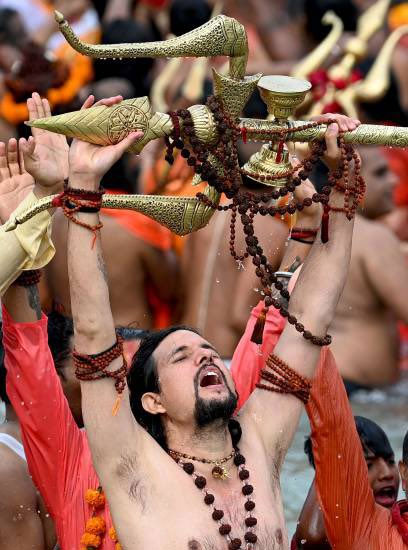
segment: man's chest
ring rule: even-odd
[[[154,497],[150,500],[147,492],[145,496],[143,521],[137,521],[140,529],[137,539],[145,546],[159,547],[163,550],[228,550],[233,539],[241,539],[241,550],[282,550],[287,548],[287,538],[284,521],[280,493],[278,487],[271,487],[269,479],[260,480],[257,476],[253,476],[253,492],[245,495],[241,488],[247,484],[230,484],[228,488],[221,488],[209,483],[204,490],[198,490],[193,481],[187,477],[180,483],[178,491],[169,492],[164,489],[159,500]],[[127,550],[137,550],[138,545],[127,545],[124,539],[123,544]],[[158,527],[152,530],[152,524]],[[207,498],[210,494],[214,498]]]

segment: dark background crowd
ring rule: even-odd
[[[343,21],[344,29],[339,40],[330,47],[324,60],[306,75],[314,87],[300,116],[346,110],[339,92],[365,80],[390,34],[408,23],[408,1],[390,0],[374,32],[363,31],[373,25],[363,17],[376,3],[372,0],[135,0],[0,0],[0,141],[29,136],[27,100],[34,91],[49,100],[53,115],[78,110],[90,93],[97,99],[120,94],[125,99],[148,95],[154,110],[165,112],[204,102],[212,91],[211,66],[223,72],[226,59],[212,59],[200,65],[187,57],[179,60],[156,59],[92,60],[73,51],[59,32],[52,10],[60,11],[83,41],[97,44],[147,42],[179,36],[203,24],[218,12],[236,18],[246,26],[249,43],[248,73],[298,75],[300,63],[327,37],[330,27],[321,20],[330,9]],[[357,412],[374,418],[387,430],[401,422],[399,434],[404,433],[400,405],[407,400],[408,339],[408,152],[402,149],[360,147],[367,186],[367,196],[357,216],[350,273],[333,326],[333,347],[339,368]],[[198,328],[227,361],[231,358],[251,311],[261,297],[250,265],[239,271],[228,250],[229,215],[216,217],[204,231],[179,239],[154,222],[134,212],[104,210],[102,217],[104,225],[103,242],[113,314],[117,325],[141,329],[161,328],[178,321]],[[192,173],[179,156],[170,168],[164,161],[164,143],[152,142],[139,157],[127,153],[104,178],[103,185],[109,192],[166,194],[175,196],[194,195]],[[381,93],[352,99],[351,108],[364,123],[408,126],[408,32],[383,59],[379,81],[384,82]],[[66,261],[66,224],[62,213],[54,215],[53,238],[57,253],[45,270],[41,285],[42,308],[57,315],[70,316],[70,303]],[[306,495],[307,462],[302,451],[302,432],[288,458],[290,514],[296,517]],[[257,230],[272,262],[278,269],[292,220],[277,218],[258,222]],[[256,92],[246,107],[245,116],[265,118],[267,109]],[[344,75],[340,72],[353,41],[358,38],[364,46]],[[252,153],[251,144],[239,151],[243,162]],[[312,181],[318,187],[324,175],[316,171]],[[237,250],[245,245],[237,235]],[[8,401],[3,388],[2,400]],[[369,429],[362,423],[361,431]]]

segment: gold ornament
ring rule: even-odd
[[[243,170],[276,176],[273,186],[284,185],[288,161],[286,153],[277,157],[277,147],[282,135],[282,130],[300,128],[285,135],[285,141],[308,142],[323,139],[326,129],[324,124],[308,129],[301,128],[305,122],[288,120],[302,101],[310,87],[310,82],[296,78],[277,76],[244,76],[248,53],[247,37],[244,27],[234,19],[219,15],[200,27],[184,35],[164,41],[139,44],[91,45],[82,42],[74,33],[62,14],[56,11],[56,18],[65,37],[72,47],[82,54],[97,58],[174,57],[208,57],[224,55],[229,57],[229,76],[223,75],[213,69],[214,94],[222,100],[224,111],[248,135],[250,141],[267,142],[250,160]],[[30,126],[44,129],[100,145],[116,143],[131,132],[138,129],[143,130],[144,136],[128,150],[138,154],[149,141],[170,135],[174,128],[170,116],[164,113],[152,111],[148,97],[142,97],[124,101],[111,107],[102,106],[28,122]],[[144,213],[181,236],[204,227],[210,220],[215,209],[205,205],[195,197],[177,197],[132,195],[114,196],[103,196],[102,207],[131,209]],[[345,143],[383,145],[408,147],[408,129],[399,127],[361,125],[355,130],[344,134]],[[203,145],[212,146],[219,140],[216,122],[210,109],[204,105],[194,105],[189,108],[197,137]],[[257,84],[273,120],[238,118]],[[52,196],[39,201],[34,207],[11,219],[3,226],[3,230],[11,230],[34,215],[52,206]],[[208,184],[205,193],[215,205],[219,203],[220,194]],[[209,159],[219,173],[223,174],[223,167],[215,163],[215,159],[210,154]],[[356,44],[353,55],[358,56]]]

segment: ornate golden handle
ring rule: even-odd
[[[361,124],[357,129],[344,134],[345,143],[368,145],[375,145],[404,147],[408,147],[408,128],[404,127]],[[282,130],[282,126],[273,124],[269,121],[258,119],[240,118],[241,126],[251,130],[248,134],[248,139],[253,139],[257,141],[271,141],[275,140],[267,132],[273,130]],[[327,126],[323,124],[317,127],[288,133],[286,140],[296,142],[309,142],[323,139]],[[303,121],[290,122],[290,127],[294,127],[301,126],[308,123]],[[279,140],[278,134],[275,139]]]

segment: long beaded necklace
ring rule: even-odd
[[[306,180],[314,166],[325,151],[325,143],[313,143],[311,155],[285,174],[288,179],[288,185],[259,194],[243,190],[241,184],[241,175],[248,175],[262,181],[271,181],[281,176],[269,176],[253,173],[246,174],[238,165],[237,143],[240,136],[245,141],[256,130],[249,128],[243,128],[225,112],[221,100],[212,95],[207,102],[215,121],[219,138],[215,146],[203,145],[195,134],[194,123],[190,112],[186,109],[169,113],[174,127],[172,134],[166,138],[167,151],[165,159],[171,164],[173,160],[173,148],[181,149],[181,156],[185,158],[188,165],[205,181],[232,200],[229,204],[219,205],[202,193],[195,195],[204,205],[219,211],[232,210],[230,229],[230,252],[239,265],[246,258],[251,257],[255,268],[255,272],[261,281],[265,296],[263,309],[257,320],[251,340],[261,345],[266,314],[270,306],[274,306],[303,337],[318,346],[330,345],[331,335],[322,337],[314,335],[292,315],[279,299],[273,296],[271,286],[273,284],[284,300],[288,300],[289,292],[274,274],[274,270],[264,253],[254,230],[254,218],[258,213],[262,216],[292,214],[311,206],[313,202],[323,204],[321,235],[322,242],[328,242],[329,213],[343,212],[351,220],[364,195],[365,185],[361,173],[361,164],[358,156],[351,145],[345,144],[343,132],[340,131],[338,140],[341,151],[341,164],[338,169],[330,172],[327,185],[323,188],[321,193],[314,193],[312,197],[307,197],[300,202],[290,199],[286,205],[278,206],[265,206],[272,199],[276,200],[294,192],[296,187]],[[278,154],[282,152],[285,139],[292,132],[320,126],[318,122],[309,122],[301,127],[293,128],[267,129],[262,132],[263,138],[279,138]],[[235,249],[235,223],[239,213],[245,234],[246,250],[243,255],[238,255]],[[344,193],[344,208],[334,208],[329,205],[329,197],[333,187]],[[354,181],[351,182],[350,161],[354,161]],[[222,172],[214,166],[214,159],[217,166],[222,167]],[[336,123],[336,120],[328,120],[327,124]],[[339,182],[342,178],[345,182],[344,186]],[[181,129],[180,119],[184,123]]]
[[[230,477],[230,475],[227,468],[222,465],[229,461],[235,454],[235,449],[227,456],[220,459],[214,459],[214,460],[196,457],[170,449],[168,451],[172,458],[186,459],[199,462],[206,464],[213,464],[215,465],[212,470],[212,474],[213,478],[217,479],[224,480]]]
[[[234,537],[231,533],[232,529],[231,525],[223,521],[224,515],[224,511],[216,507],[215,502],[215,496],[206,489],[207,481],[205,477],[195,472],[195,468],[192,462],[187,462],[175,456],[170,455],[188,475],[192,476],[195,485],[204,494],[204,503],[212,509],[212,518],[218,525],[218,530],[221,536],[227,537],[228,545],[228,550],[253,550],[254,546],[258,539],[254,531],[257,524],[257,520],[252,514],[255,507],[255,503],[251,495],[253,494],[254,488],[249,482],[250,472],[245,468],[246,459],[236,446],[234,449],[234,463],[237,467],[238,471],[238,476],[242,483],[242,493],[245,498],[244,508],[246,512],[244,542],[239,537]]]

